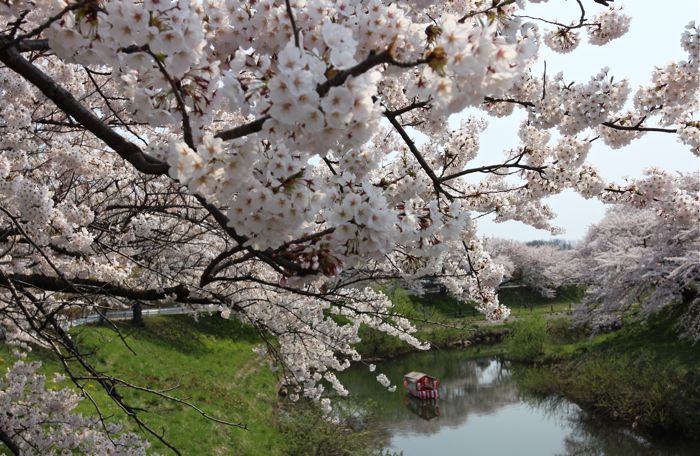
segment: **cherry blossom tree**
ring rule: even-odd
[[[648,85],[634,89],[608,69],[595,69],[591,80],[575,84],[563,74],[539,75],[532,71],[541,42],[559,52],[572,52],[584,36],[596,46],[624,36],[631,19],[609,1],[576,0],[570,24],[528,16],[526,0],[393,1],[321,0],[143,0],[0,0],[0,152],[0,334],[21,349],[35,343],[54,350],[78,389],[94,381],[142,428],[169,447],[166,437],[152,429],[118,391],[137,386],[95,369],[66,331],[64,322],[75,309],[96,312],[123,306],[171,303],[242,319],[278,341],[267,350],[281,366],[290,395],[317,399],[329,411],[325,387],[347,394],[334,374],[361,357],[354,348],[360,325],[368,325],[423,348],[410,321],[395,313],[387,296],[367,286],[374,281],[434,276],[456,296],[476,302],[492,321],[509,315],[493,291],[504,275],[478,237],[475,219],[487,213],[552,231],[552,212],[542,199],[570,188],[589,198],[636,208],[658,207],[672,224],[689,224],[697,219],[697,200],[662,169],[623,183],[606,182],[586,156],[594,139],[618,148],[645,134],[672,134],[700,155],[697,105],[700,34],[692,22],[681,35],[688,59],[656,69]],[[446,119],[469,106],[500,117],[522,109],[528,115],[518,132],[521,144],[490,165],[473,166],[485,120],[471,117],[452,131]],[[422,145],[412,139],[418,131],[431,139]],[[476,184],[464,176],[484,176]]]
[[[517,283],[527,287],[545,297],[555,297],[558,289],[567,285],[576,285],[577,275],[569,268],[576,253],[573,249],[563,249],[553,244],[530,245],[512,240],[495,238],[486,240],[486,245],[495,263],[502,265],[504,269],[504,281],[501,285],[512,283]]]
[[[597,325],[606,325],[629,315],[631,310],[641,319],[656,311],[675,304],[685,304],[684,311],[679,320],[682,334],[695,341],[700,340],[700,300],[697,295],[700,284],[700,263],[697,256],[700,251],[700,228],[697,222],[685,225],[676,223],[675,215],[662,208],[637,209],[625,206],[610,208],[602,221],[591,227],[585,238],[578,247],[574,280],[587,285],[587,294],[578,314],[581,319]],[[700,190],[700,182],[697,174],[675,178],[679,187],[684,188],[695,197],[694,201],[678,201],[678,205],[688,204],[692,217],[697,221],[697,203]]]

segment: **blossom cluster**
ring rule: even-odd
[[[40,363],[16,361],[0,379],[0,429],[17,445],[23,455],[71,454],[76,453],[99,455],[130,456],[146,455],[150,444],[132,433],[119,433],[121,429],[113,424],[103,425],[98,419],[84,417],[73,412],[81,398],[71,390],[67,388],[56,390],[47,387],[45,376],[38,373]]]
[[[611,8],[601,12],[592,18],[592,22],[598,25],[588,26],[589,41],[591,44],[601,46],[624,35],[629,30],[630,24],[630,17],[622,13],[621,9]]]

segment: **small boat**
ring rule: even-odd
[[[410,372],[404,376],[403,383],[409,394],[420,399],[437,399],[439,395],[438,387],[440,382],[438,378],[426,374],[421,372]]]

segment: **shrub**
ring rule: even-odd
[[[553,394],[562,395],[585,407],[598,411],[609,417],[637,428],[666,434],[670,436],[684,435],[694,437],[700,426],[700,372],[675,360],[661,357],[649,351],[643,350],[629,354],[612,351],[591,353],[577,359],[554,365],[520,367],[515,377],[521,390],[545,398]]]

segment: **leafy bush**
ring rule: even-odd
[[[690,369],[673,360],[661,359],[650,352],[643,351],[635,354],[604,353],[588,356],[584,362],[573,364],[566,379],[569,389],[576,399],[590,403],[596,408],[611,411],[613,416],[643,428],[672,432],[697,430],[700,425],[700,371]]]

